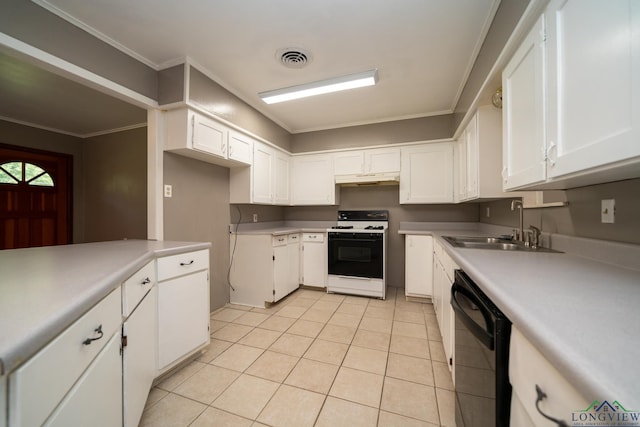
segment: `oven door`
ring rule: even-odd
[[[383,233],[328,232],[328,274],[333,275],[372,278],[383,279],[383,241],[384,237]]]

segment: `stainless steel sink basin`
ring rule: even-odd
[[[547,248],[538,247],[534,248],[526,246],[521,242],[511,240],[506,238],[477,236],[442,236],[445,240],[455,247],[479,249],[484,249],[508,251],[546,252],[551,253],[560,253],[557,251]]]

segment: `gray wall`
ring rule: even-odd
[[[453,127],[452,130],[455,131],[466,114],[482,86],[507,41],[531,0],[503,0],[500,4],[481,48],[454,111]]]
[[[189,98],[193,103],[197,104],[207,111],[228,121],[286,150],[291,151],[290,141],[291,137],[287,131],[266,117],[196,69],[190,66],[190,77]],[[224,105],[224,109],[219,108]]]
[[[533,225],[539,227],[544,231],[582,237],[640,244],[640,179],[634,179],[567,190],[566,194],[569,205],[565,207],[537,209],[526,209],[524,213],[524,226]],[[518,213],[510,211],[510,201],[498,201],[482,204],[480,210],[480,222],[517,227],[518,223]],[[601,199],[616,199],[615,224],[601,224],[600,211]],[[486,217],[486,207],[490,208],[490,218]]]
[[[228,227],[230,223],[229,186],[229,169],[169,153],[165,153],[163,158],[164,162],[164,183],[172,185],[173,197],[164,199],[164,240],[211,242],[210,257],[210,303],[212,311],[222,306],[229,301],[229,290],[227,282],[227,274],[229,259],[229,238]]]
[[[84,162],[85,242],[117,240],[125,238],[130,239],[145,239],[147,235],[147,176],[146,127],[108,134],[87,139],[83,144]]]
[[[429,117],[355,126],[320,131],[292,134],[291,147],[292,152],[297,153],[321,150],[348,148],[388,144],[450,138],[453,134],[452,129],[452,115],[442,115]]]
[[[84,224],[84,197],[83,168],[83,140],[76,137],[44,130],[6,121],[0,120],[0,143],[23,147],[49,151],[73,156],[72,184],[73,188],[72,200],[73,206],[72,210],[73,220],[73,243],[80,243],[85,241]]]
[[[157,99],[158,79],[156,71],[54,14],[30,1],[20,0],[1,0],[0,5],[0,31],[26,43],[83,68],[93,72],[110,80],[153,99]]]

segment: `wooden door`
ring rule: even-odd
[[[66,244],[71,243],[71,156],[42,151],[30,150],[0,144],[0,249],[9,249]]]

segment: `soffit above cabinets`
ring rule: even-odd
[[[500,2],[496,0],[405,0],[397,2],[387,0],[313,1],[288,0],[227,2],[204,0],[186,0],[179,2],[143,0],[133,2],[126,0],[32,0],[40,5],[156,69],[162,69],[188,59],[211,78],[265,115],[292,133],[452,113]],[[364,71],[378,69],[379,83],[375,86],[266,106],[257,95],[261,92]],[[288,46],[310,51],[311,60],[304,68],[287,68],[280,63],[275,53]]]

